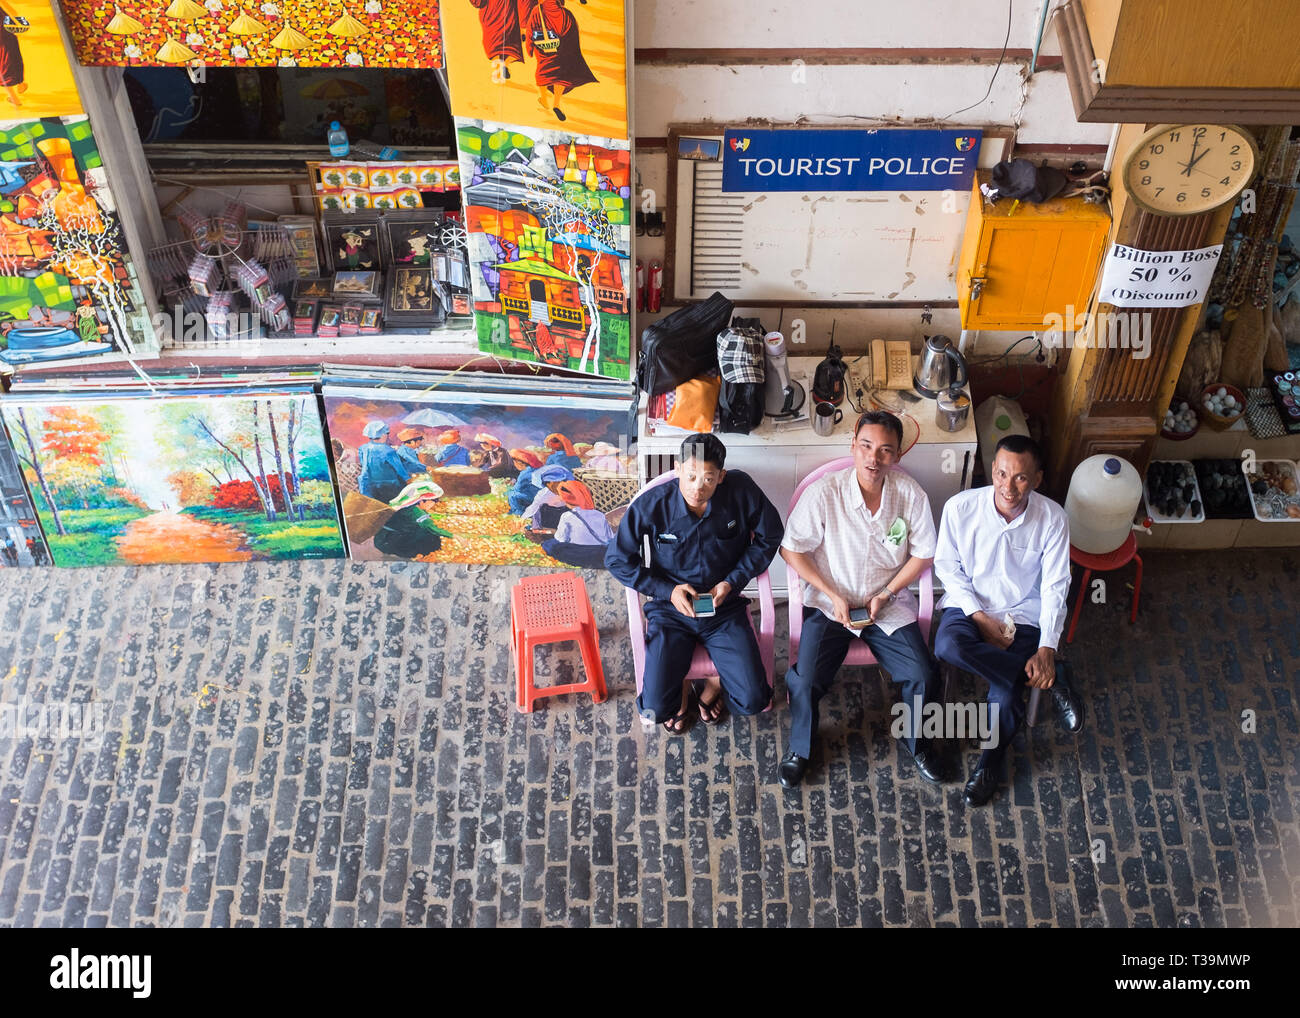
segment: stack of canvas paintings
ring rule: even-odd
[[[10,395],[0,412],[55,565],[68,566],[211,562],[336,557],[344,554],[318,402],[311,388],[213,390],[145,397],[99,393]]]
[[[630,395],[563,395],[531,381],[532,392],[457,391],[449,386],[428,391],[354,378],[351,384],[332,383],[327,379],[323,392],[351,557],[356,559],[529,565],[547,568],[603,568],[604,551],[638,486],[634,458],[628,455],[632,403]]]

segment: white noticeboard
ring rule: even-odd
[[[1098,301],[1120,307],[1176,308],[1189,306],[1202,301],[1220,256],[1222,245],[1186,250],[1164,251],[1146,251],[1117,244],[1106,255]]]
[[[723,162],[679,158],[677,166],[674,299],[703,299],[718,289],[741,304],[745,299],[794,302],[953,301],[957,296],[956,272],[970,197],[970,191],[806,192],[723,192]],[[1001,156],[1007,141],[984,135],[978,166],[992,166]]]

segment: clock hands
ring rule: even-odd
[[[1208,148],[1197,155],[1196,149],[1199,139],[1194,139],[1192,155],[1187,163],[1181,164],[1185,167],[1182,174],[1190,177],[1191,171],[1196,168],[1196,164],[1199,162],[1213,150]],[[1206,173],[1209,171],[1199,170],[1198,172]]]

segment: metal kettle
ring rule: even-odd
[[[914,380],[914,387],[919,394],[928,398],[936,398],[941,392],[950,388],[959,388],[967,384],[968,379],[967,364],[964,358],[956,349],[948,337],[941,335],[935,335],[928,338],[921,354]]]

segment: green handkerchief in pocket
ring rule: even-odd
[[[890,526],[883,543],[896,547],[900,546],[907,536],[908,531],[906,521],[901,517],[897,517]]]

